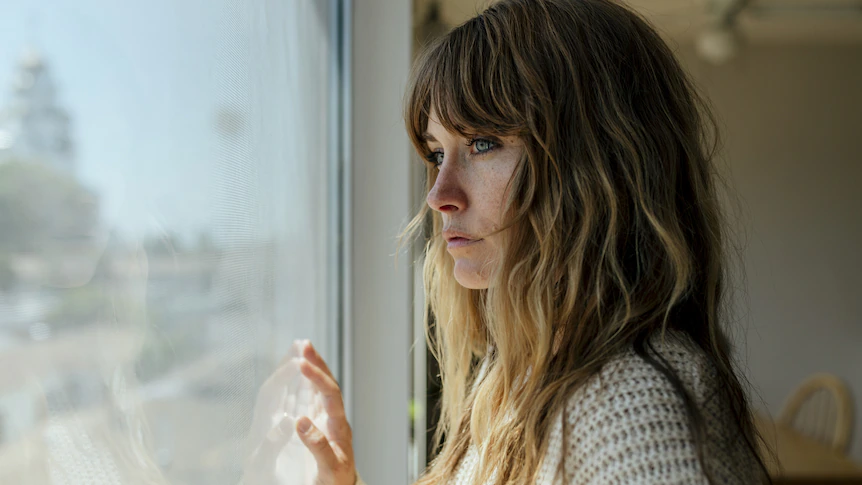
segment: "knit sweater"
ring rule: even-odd
[[[546,454],[539,470],[537,484],[570,485],[638,484],[659,485],[708,484],[703,467],[711,471],[715,483],[736,485],[761,483],[755,458],[735,429],[731,412],[715,395],[719,385],[715,371],[704,355],[687,337],[669,332],[663,342],[656,337],[651,342],[654,349],[673,368],[701,411],[705,421],[706,435],[703,464],[699,461],[683,401],[666,377],[630,349],[606,364],[598,375],[571,395],[564,410],[557,415],[550,430]],[[481,458],[478,447],[472,443],[449,485],[473,485],[471,475],[479,469]],[[356,485],[365,485],[359,478]]]

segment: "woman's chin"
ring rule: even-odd
[[[456,260],[454,270],[454,276],[457,282],[462,286],[469,289],[488,289],[488,278],[482,274],[480,270],[474,266],[471,262],[460,260]]]

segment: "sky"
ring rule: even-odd
[[[115,230],[138,235],[162,229],[192,234],[207,227],[211,213],[212,167],[219,154],[215,116],[224,103],[224,83],[217,82],[214,61],[225,41],[217,32],[226,12],[221,2],[161,0],[134,2],[99,0],[5,0],[0,8],[0,107],[11,99],[11,85],[24,50],[35,47],[46,60],[57,88],[59,104],[71,115],[79,179],[100,194],[105,221]]]

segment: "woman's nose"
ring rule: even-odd
[[[466,207],[466,195],[461,185],[458,172],[451,167],[444,165],[438,172],[434,185],[427,195],[426,201],[431,209],[441,212],[452,212],[462,210]]]

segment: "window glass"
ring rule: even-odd
[[[0,33],[0,483],[55,484],[78,483],[137,483],[234,484],[239,480],[243,446],[257,390],[296,338],[311,338],[334,369],[338,369],[338,335],[332,288],[337,288],[338,192],[332,178],[337,142],[333,93],[337,93],[331,2],[314,0],[274,1],[218,0],[133,2],[14,0],[4,3]]]

